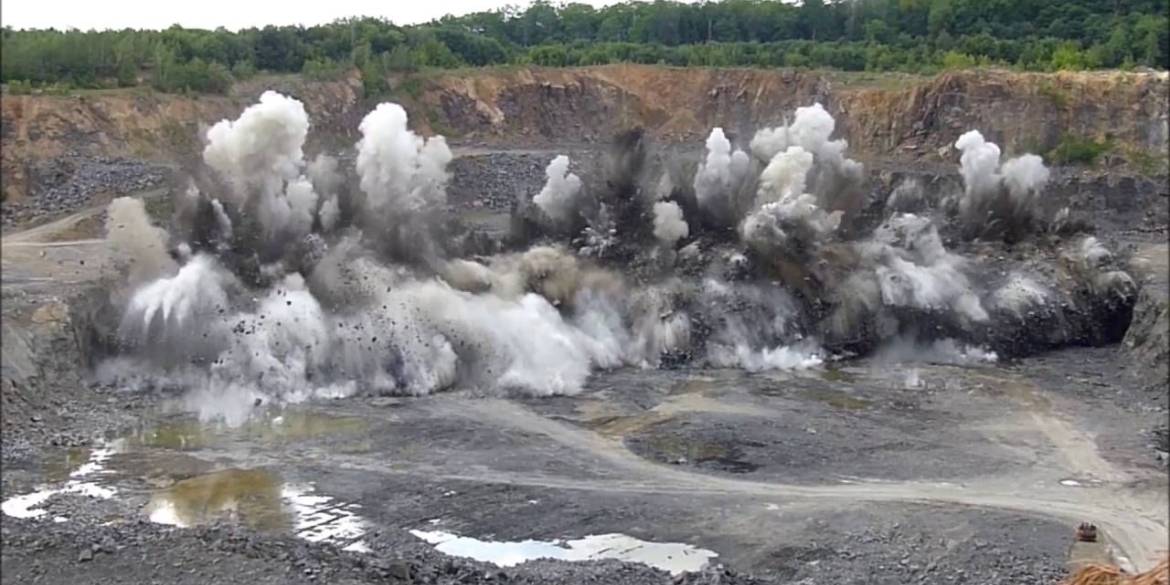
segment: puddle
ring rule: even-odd
[[[80,469],[84,464],[88,462],[93,451],[92,447],[71,447],[63,450],[59,448],[48,450],[41,456],[41,470],[46,482],[55,483],[67,481],[71,473]]]
[[[412,530],[411,534],[435,546],[436,550],[448,555],[470,558],[483,562],[489,562],[501,567],[508,567],[537,559],[551,559],[569,561],[612,559],[645,564],[677,575],[702,569],[710,559],[719,556],[715,552],[680,543],[657,543],[644,541],[621,534],[590,535],[578,540],[569,540],[501,542],[481,540],[441,531],[428,531]]]
[[[845,391],[832,388],[818,387],[811,388],[803,387],[799,389],[787,386],[768,386],[757,389],[755,392],[763,395],[784,398],[799,398],[821,402],[835,409],[848,410],[862,410],[872,408],[873,402],[859,398]]]
[[[262,471],[254,470],[228,469],[180,481],[153,495],[144,512],[153,522],[184,527],[209,523],[222,518],[244,522],[259,530],[277,530],[291,528],[291,524],[282,507],[280,484],[276,478]]]
[[[68,473],[68,480],[58,488],[44,487],[31,493],[14,496],[0,503],[0,510],[4,515],[19,518],[39,518],[47,513],[42,507],[51,497],[60,494],[76,494],[91,498],[110,499],[116,494],[116,489],[81,479],[110,472],[105,467],[106,463],[114,453],[113,448],[98,448],[90,451],[84,463]],[[53,518],[53,522],[65,522],[67,518],[59,516]]]
[[[807,389],[799,392],[798,395],[804,398],[818,401],[837,409],[846,410],[862,410],[870,408],[873,402],[857,398],[843,391],[831,389]]]
[[[119,459],[117,477],[132,482],[134,477],[154,486],[167,486],[154,492],[141,512],[155,523],[185,527],[225,520],[242,523],[260,531],[289,532],[312,542],[332,542],[350,551],[365,552],[370,550],[361,539],[368,525],[358,513],[360,506],[316,493],[312,484],[288,484],[264,470],[229,469],[196,475],[176,482],[173,474],[176,470],[193,471],[210,463],[192,459],[180,454],[148,450],[141,447],[173,446],[180,449],[194,449],[220,436],[217,429],[203,430],[188,421],[165,426],[90,450],[83,461],[79,458],[86,450],[62,451],[48,466],[52,476],[68,478],[41,487],[36,491],[11,497],[0,504],[3,515],[20,518],[40,518],[49,514],[43,507],[54,495],[71,494],[104,499],[114,498],[119,490],[94,480],[116,473],[106,467],[112,457],[130,455],[129,459]],[[360,420],[319,416],[285,415],[267,421],[268,430],[253,429],[259,436],[277,439],[288,437],[309,437],[361,429]],[[53,522],[69,521],[66,517],[55,516]],[[146,474],[126,473],[133,468]]]
[[[858,378],[857,374],[846,371],[845,369],[837,366],[828,365],[821,368],[816,368],[810,371],[815,373],[823,380],[831,382],[846,383],[854,383]]]
[[[712,379],[696,378],[681,381],[673,386],[667,394],[672,396],[683,394],[701,393],[713,389],[717,387],[717,381]]]
[[[261,470],[228,469],[178,482],[168,488],[156,492],[144,511],[152,522],[182,527],[211,523],[219,519],[240,522],[260,531],[291,531],[298,537],[313,542],[330,542],[347,545],[344,549],[359,552],[370,550],[359,538],[366,532],[366,522],[356,513],[360,506],[315,493],[312,485],[283,484],[276,476]]]
[[[269,412],[263,416],[249,419],[241,425],[233,426],[220,422],[204,422],[193,419],[172,420],[137,432],[125,438],[131,446],[184,450],[198,450],[236,440],[255,442],[283,442],[312,439],[338,435],[357,434],[366,429],[365,419],[354,417],[341,417],[291,408]]]

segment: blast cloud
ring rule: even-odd
[[[127,277],[130,284],[137,284],[173,274],[178,269],[167,251],[168,235],[166,231],[153,225],[146,211],[144,202],[140,199],[124,197],[116,199],[109,204],[106,222],[106,231],[114,261],[128,271]]]
[[[582,186],[581,178],[569,171],[570,160],[567,156],[561,155],[554,158],[546,169],[547,181],[542,190],[533,198],[533,202],[555,223],[565,224],[571,221],[578,211],[578,199]]]
[[[954,146],[961,151],[960,170],[965,186],[958,207],[964,238],[1000,239],[1011,242],[1021,240],[1033,232],[1049,228],[1040,216],[1039,196],[1051,176],[1040,157],[1033,154],[1025,154],[1000,164],[1001,151],[998,146],[985,140],[980,132],[973,130],[961,135]]]
[[[694,177],[694,192],[699,207],[721,225],[734,225],[750,203],[753,194],[744,192],[743,188],[751,168],[751,162],[747,154],[741,150],[732,150],[731,144],[721,128],[714,128],[706,142],[706,157],[699,167]]]
[[[696,364],[752,370],[811,367],[840,352],[867,353],[912,337],[921,352],[981,356],[966,344],[1004,345],[1036,319],[1106,319],[1132,302],[1133,284],[1097,240],[1085,239],[1066,250],[1074,284],[1063,286],[1019,268],[993,286],[981,271],[981,262],[947,249],[923,196],[899,195],[887,202],[877,228],[860,231],[861,165],[845,157],[846,142],[832,139],[836,123],[820,104],[798,109],[792,124],[756,133],[746,154],[717,127],[707,139],[705,158],[692,168],[672,159],[654,182],[644,182],[647,141],[639,130],[618,136],[603,180],[586,187],[561,155],[548,164],[548,182],[532,202],[554,226],[528,249],[518,247],[486,256],[472,251],[473,234],[456,231],[444,217],[451,151],[442,137],[423,138],[409,130],[406,112],[396,104],[381,104],[361,122],[354,173],[347,175],[333,158],[323,155],[306,164],[302,153],[310,122],[298,101],[270,92],[236,119],[210,128],[203,158],[223,184],[206,179],[180,196],[173,234],[151,226],[140,201],[118,199],[110,206],[109,240],[128,271],[118,331],[122,352],[102,373],[199,389],[189,397],[203,406],[244,404],[256,397],[290,401],[363,393],[424,394],[458,386],[543,395],[577,393],[595,368]],[[971,132],[958,141],[965,186],[958,227],[989,208],[1024,214],[1049,178],[1039,158],[1023,157],[999,165],[999,149]],[[687,239],[679,253],[662,254]]]
[[[664,202],[660,201],[654,204],[654,236],[666,246],[672,248],[681,239],[687,237],[689,230],[688,225],[684,219],[682,211],[677,203],[668,201]]]

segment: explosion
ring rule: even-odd
[[[791,125],[758,131],[745,152],[716,127],[707,139],[705,157],[692,167],[673,157],[652,169],[646,137],[638,129],[618,136],[600,173],[575,175],[566,156],[552,158],[543,190],[514,209],[515,233],[485,256],[446,206],[451,152],[442,136],[423,138],[408,130],[406,113],[398,104],[382,103],[362,120],[352,174],[324,153],[307,163],[302,150],[311,125],[300,102],[269,91],[238,118],[211,127],[203,158],[211,174],[180,195],[170,231],[152,226],[140,202],[123,198],[111,203],[107,235],[124,274],[112,297],[119,310],[117,365],[100,371],[127,381],[193,388],[206,404],[238,404],[256,397],[287,401],[355,393],[425,394],[459,386],[542,395],[578,393],[596,368],[696,365],[758,370],[813,367],[824,360],[896,347],[969,348],[1011,356],[1063,344],[1109,342],[1116,333],[1101,325],[1132,309],[1135,284],[1093,238],[1061,243],[1063,263],[990,268],[985,257],[944,247],[948,234],[1019,241],[1041,222],[1035,209],[1049,174],[1039,157],[1026,156],[999,164],[999,149],[972,131],[958,141],[965,189],[953,222],[911,183],[887,194],[865,192],[863,166],[845,156],[846,141],[832,138],[835,121],[820,104],[798,109]],[[1036,324],[1054,324],[1065,334],[1038,337]],[[864,211],[877,209],[878,222],[859,222]]]

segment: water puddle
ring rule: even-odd
[[[350,503],[338,502],[327,496],[316,494],[312,485],[283,484],[276,476],[261,470],[228,469],[181,481],[153,495],[144,512],[153,522],[181,527],[206,524],[222,519],[243,523],[257,530],[273,532],[289,531],[310,542],[330,542],[345,546],[345,550],[362,551],[369,549],[359,540],[366,530],[366,523],[357,513],[360,506]]]
[[[590,535],[576,540],[526,541],[510,542],[490,541],[461,536],[449,532],[412,530],[411,534],[435,546],[436,550],[449,555],[469,558],[503,567],[511,567],[530,560],[543,559],[578,561],[609,559],[641,563],[669,572],[673,575],[700,570],[713,558],[719,555],[715,552],[680,543],[659,543],[649,542],[621,534]]]
[[[839,390],[822,388],[820,389],[808,389],[800,391],[798,395],[804,398],[819,401],[833,408],[843,410],[861,410],[868,409],[872,406],[872,402],[854,397],[848,393]]]
[[[59,483],[68,481],[70,474],[79,469],[88,462],[93,451],[93,447],[71,447],[63,450],[59,448],[45,450],[40,459],[41,471],[46,483]]]
[[[180,481],[154,494],[143,512],[154,522],[183,527],[210,523],[220,519],[242,522],[261,530],[276,530],[292,528],[287,516],[282,508],[280,482],[268,473],[257,470],[228,469]]]
[[[237,426],[186,419],[173,420],[106,442],[100,448],[60,450],[46,454],[42,472],[49,482],[32,492],[11,497],[1,503],[3,515],[21,518],[47,517],[46,503],[57,494],[71,494],[106,499],[118,496],[115,481],[132,497],[144,487],[151,497],[140,512],[154,522],[183,528],[223,520],[241,523],[259,531],[290,532],[308,541],[333,543],[352,551],[369,551],[362,539],[367,524],[358,513],[360,506],[316,493],[312,484],[291,484],[264,470],[231,468],[213,471],[215,463],[186,454],[191,451],[240,443],[251,445],[316,439],[344,435],[360,436],[365,429],[364,418],[340,417],[289,408],[271,411]],[[57,522],[69,520],[60,516],[51,518]]]
[[[265,442],[269,443],[316,439],[330,436],[358,434],[367,428],[364,419],[356,417],[341,417],[291,408],[268,412],[249,419],[240,425],[231,425],[220,422],[208,422],[191,419],[172,420],[136,432],[125,438],[131,447],[161,448],[175,450],[198,450],[232,441]]]
[[[742,384],[746,377],[744,372],[736,370],[724,371],[711,371],[711,375],[697,376],[689,376],[676,382],[668,391],[668,395],[673,396],[688,394],[705,393],[713,390],[716,391]]]
[[[114,488],[101,485],[93,480],[94,476],[110,473],[105,464],[115,452],[110,448],[100,448],[89,451],[85,462],[69,473],[67,481],[59,487],[43,487],[33,492],[19,495],[9,498],[0,503],[0,510],[4,515],[19,518],[39,518],[47,513],[42,507],[53,496],[61,494],[76,494],[87,497],[105,499],[113,498],[116,493]],[[52,521],[57,522],[68,521],[66,517],[56,516]]]
[[[852,383],[858,380],[858,374],[848,371],[840,366],[834,365],[827,365],[821,368],[816,368],[810,371],[814,373],[823,380],[836,383]]]

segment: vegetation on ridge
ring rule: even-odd
[[[1145,66],[1165,69],[1170,61],[1170,2],[1163,0],[805,0],[797,4],[765,0],[726,0],[719,2],[683,3],[664,0],[622,3],[599,9],[578,2],[561,5],[539,0],[525,9],[511,8],[442,19],[422,25],[402,27],[374,18],[354,18],[312,27],[267,27],[236,32],[183,29],[177,26],[161,31],[110,31],[2,30],[0,77],[14,94],[40,88],[109,88],[149,84],[162,91],[226,92],[233,80],[244,79],[258,71],[305,74],[316,79],[335,77],[352,68],[359,69],[369,91],[380,92],[386,75],[397,71],[506,64],[554,66],[594,65],[623,62],[693,66],[811,67],[855,71],[893,71],[933,73],[943,69],[990,65],[1045,71]]]

